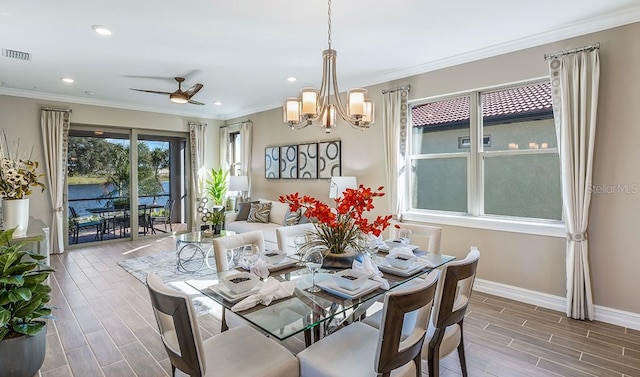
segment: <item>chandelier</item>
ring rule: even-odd
[[[301,129],[313,124],[323,127],[326,133],[330,133],[332,128],[336,126],[336,119],[337,113],[348,124],[356,129],[363,130],[368,129],[370,124],[374,123],[374,102],[366,97],[367,90],[362,88],[355,88],[348,91],[346,110],[339,94],[336,72],[336,60],[337,52],[331,48],[331,0],[328,0],[328,49],[322,52],[323,60],[322,78],[320,90],[314,88],[306,87],[301,89],[301,98],[292,97],[287,98],[283,107],[284,122],[292,129]]]

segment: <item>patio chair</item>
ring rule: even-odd
[[[164,207],[162,215],[155,215],[151,214],[149,218],[149,227],[151,228],[151,232],[154,234],[156,233],[155,224],[157,223],[164,224],[165,232],[168,224],[171,232],[172,232],[171,215],[175,203],[175,199],[168,199]]]
[[[69,206],[69,209],[71,213],[72,233],[72,243],[77,245],[79,237],[80,230],[95,228],[96,233],[95,236],[95,240],[102,239],[102,220],[88,220],[84,218],[79,217],[74,207]]]

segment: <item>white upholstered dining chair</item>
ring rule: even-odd
[[[297,354],[301,375],[307,377],[333,377],[344,376],[355,377],[384,376],[421,377],[421,360],[420,355],[428,324],[434,298],[438,272],[436,269],[418,283],[407,288],[389,292],[385,296],[381,320],[381,331],[361,322],[355,322],[320,340]],[[407,312],[417,312],[416,320],[411,333],[404,337],[402,335],[402,320]]]
[[[442,228],[428,225],[410,223],[400,222],[393,221],[389,229],[391,239],[396,239],[398,229],[396,225],[403,229],[410,229],[412,234],[411,240],[411,244],[419,246],[421,250],[423,250],[435,253],[440,253],[441,240],[442,234]]]
[[[205,377],[222,376],[299,377],[299,367],[297,359],[284,347],[266,337],[253,328],[245,326],[229,330],[211,337],[203,341],[200,332],[193,304],[188,295],[166,287],[156,274],[147,274],[147,286],[162,341],[172,366],[172,376],[183,375]]]
[[[265,244],[262,231],[253,231],[244,233],[226,236],[213,239],[213,246],[217,272],[220,272],[229,270],[229,255],[233,255],[232,251],[240,247],[248,245],[257,245],[261,252],[265,250]],[[228,329],[243,326],[248,326],[248,323],[238,315],[231,311],[223,308],[221,322],[221,331],[225,331]]]
[[[307,223],[305,224],[301,224],[290,226],[286,226],[280,227],[276,229],[276,234],[278,249],[285,252],[289,255],[297,253],[296,246],[294,241],[296,236],[303,235],[307,234],[314,231],[314,225],[311,223]]]
[[[467,370],[464,350],[463,323],[475,279],[480,253],[477,248],[473,247],[464,259],[447,263],[442,269],[437,286],[433,310],[427,334],[422,349],[422,358],[428,362],[429,377],[439,377],[439,360],[457,349],[463,376],[467,377]],[[363,320],[363,322],[375,328],[379,328],[382,320],[382,315],[379,311]],[[413,326],[411,322],[413,315],[409,315],[405,320],[403,331],[404,336],[410,333]]]

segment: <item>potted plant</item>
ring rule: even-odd
[[[305,208],[304,216],[318,220],[313,222],[314,228],[309,235],[309,242],[302,246],[302,251],[317,248],[321,249],[325,257],[323,263],[324,267],[350,267],[356,253],[362,252],[364,248],[362,241],[366,235],[379,236],[383,230],[390,225],[391,215],[378,216],[371,222],[364,214],[374,209],[373,200],[384,195],[382,186],[375,191],[362,185],[355,189],[347,188],[341,198],[335,199],[335,208],[331,208],[328,204],[309,196],[301,196],[297,193],[279,197],[280,202],[289,204],[291,212]]]
[[[228,185],[227,181],[228,177],[228,172],[220,168],[219,170],[211,169],[210,175],[210,179],[206,180],[206,186],[205,190],[216,206],[222,206],[226,196]]]
[[[0,232],[0,363],[3,375],[30,377],[37,373],[44,361],[46,345],[46,323],[42,318],[51,318],[51,310],[47,305],[50,300],[51,289],[45,282],[53,269],[40,261],[47,257],[21,250],[22,244],[11,244],[11,239],[15,228]]]
[[[223,225],[225,220],[225,215],[224,208],[219,209],[215,208],[213,210],[209,210],[203,211],[202,220],[204,224],[202,228],[206,231],[205,235],[220,234]]]

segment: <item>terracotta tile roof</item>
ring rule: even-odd
[[[549,83],[540,83],[527,86],[505,89],[494,92],[487,92],[482,95],[483,105],[483,117],[485,125],[494,121],[504,122],[509,119],[525,118],[530,116],[543,115],[552,115],[552,101]],[[468,125],[470,110],[469,97],[459,97],[412,107],[412,126],[417,127],[437,127],[441,126],[450,127]]]

